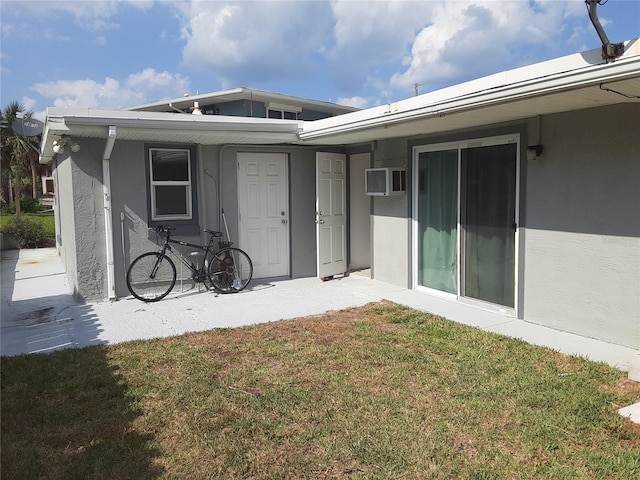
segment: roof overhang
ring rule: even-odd
[[[109,135],[109,127],[116,126],[118,141],[140,141],[162,143],[188,143],[206,145],[233,144],[295,144],[300,143],[298,136],[302,122],[295,121],[169,113],[121,111],[65,108],[49,108],[41,147],[40,163],[49,163],[54,157],[53,142],[64,136],[76,138],[96,138],[107,139]]]
[[[331,113],[335,115],[358,111],[358,108],[334,103],[286,95],[252,88],[242,87],[222,91],[193,95],[187,95],[183,97],[130,107],[123,110],[140,111],[167,111],[167,107],[187,112],[194,106],[194,102],[198,102],[201,106],[225,102],[244,100],[249,100],[267,103],[271,102],[280,104],[297,106],[312,110],[317,110]]]
[[[639,103],[640,91],[640,42],[636,39],[626,42],[624,55],[614,62],[604,63],[599,49],[505,72],[401,101],[345,115],[305,123],[299,137],[307,144],[353,144],[389,138],[426,135],[516,121],[537,116],[627,102]]]
[[[298,121],[141,111],[48,108],[41,150],[41,163],[49,163],[53,157],[53,142],[63,136],[78,138],[108,138],[109,127],[116,126],[118,141],[125,140],[166,143],[189,143],[207,145],[237,144],[254,145],[284,144],[295,145],[354,145],[381,139],[420,136],[519,121],[544,115],[628,102],[640,103],[640,40],[625,41],[625,53],[614,62],[604,62],[599,49],[505,72],[386,105],[315,121]]]

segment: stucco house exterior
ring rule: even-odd
[[[56,186],[56,218],[59,251],[78,296],[91,300],[128,296],[124,276],[129,262],[155,245],[149,227],[159,223],[175,225],[184,240],[200,241],[202,228],[223,229],[219,213],[224,209],[233,242],[250,253],[257,277],[328,277],[355,269],[370,268],[372,278],[543,325],[639,349],[640,336],[640,41],[626,41],[623,55],[614,61],[603,60],[599,49],[501,73],[390,104],[359,111],[324,111],[324,118],[304,119],[305,105],[292,109],[295,98],[261,101],[267,106],[227,112],[207,95],[116,111],[62,108],[48,109],[40,161],[52,164]],[[53,153],[54,142],[67,144],[62,153]],[[391,185],[366,182],[388,176]],[[280,118],[267,118],[269,109],[282,112]],[[73,153],[72,142],[82,147]]]

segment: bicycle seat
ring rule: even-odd
[[[175,227],[167,227],[160,225],[156,226],[155,225],[154,229],[159,232],[167,232],[172,231],[176,229]]]
[[[207,229],[203,229],[204,232],[209,234],[215,237],[220,237],[222,236],[222,232],[218,231],[212,231]]]

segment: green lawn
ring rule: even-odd
[[[640,399],[640,384],[629,381],[624,373],[609,367],[468,327],[386,302],[315,317],[185,335],[180,337],[1,359],[2,480],[42,478],[139,479],[165,478],[276,479],[623,479],[640,478],[640,428],[617,414],[617,409]]]

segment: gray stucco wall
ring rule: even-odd
[[[540,143],[544,145],[544,155],[534,160],[526,161],[526,145],[536,143],[538,118],[517,123],[415,139],[380,141],[375,152],[375,166],[408,166],[408,185],[410,189],[411,147],[419,145],[518,133],[521,139],[518,298],[519,317],[527,321],[635,348],[640,348],[640,138],[637,131],[640,124],[640,104],[631,103],[541,117]],[[372,215],[372,271],[375,278],[396,285],[409,287],[412,264],[410,231],[411,197],[407,196],[373,198]]]
[[[157,250],[162,240],[149,227],[146,157],[145,142],[116,141],[110,161],[115,283],[117,297],[130,295],[126,286],[126,271],[131,262],[140,254],[149,251]],[[199,202],[198,215],[199,231],[205,228],[218,229],[216,182],[206,174],[205,169],[217,177],[217,149],[210,147],[196,147],[196,168],[194,174]],[[200,245],[204,240],[204,235],[178,235],[174,238]]]
[[[237,200],[237,151],[289,152],[291,251],[291,275],[295,277],[314,276],[316,271],[315,258],[315,151],[309,149],[273,147],[253,147],[241,148],[230,146],[196,146],[196,180],[198,189],[199,215],[199,228],[224,230],[218,203],[218,188],[220,192],[231,239],[238,247]],[[141,142],[116,141],[110,161],[116,295],[120,297],[129,295],[125,282],[126,270],[130,262],[143,252],[157,249],[157,235],[148,230],[147,183],[145,164],[145,144]],[[182,236],[177,234],[176,238],[193,243],[199,244],[209,238],[205,235]],[[106,296],[106,284],[102,296]]]
[[[71,154],[67,153],[56,160],[56,174],[58,181],[57,207],[59,224],[58,233],[58,243],[70,283],[76,295],[85,300],[104,299],[106,292],[105,237],[101,163],[95,159],[100,158],[103,145],[101,141],[88,139],[82,141],[82,151]]]
[[[545,150],[542,156],[528,164],[526,215],[527,220],[525,266],[525,320],[635,348],[640,348],[640,138],[638,131],[640,120],[640,105],[631,103],[612,107],[605,107],[549,116],[542,119],[541,140]]]

